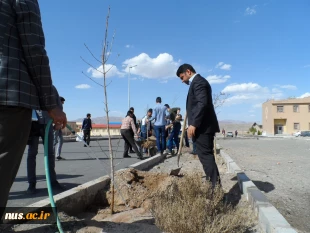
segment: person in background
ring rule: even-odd
[[[237,129],[236,131],[235,129],[235,137],[237,137],[238,133]]]
[[[28,145],[27,166],[27,175],[29,186],[26,192],[29,194],[33,194],[37,192],[36,187],[37,180],[36,177],[36,159],[38,152],[39,141],[39,137],[41,137],[43,144],[48,143],[48,152],[49,170],[52,187],[54,190],[63,191],[64,189],[59,183],[56,178],[55,165],[55,156],[53,148],[53,144],[54,140],[53,135],[53,126],[50,127],[48,133],[48,141],[45,137],[45,132],[47,124],[51,119],[46,111],[36,110],[35,113],[37,117],[38,121],[37,120],[38,125],[36,126],[37,132],[29,137]],[[52,85],[54,94],[57,100],[59,100],[59,96],[56,88]],[[60,101],[58,103],[58,107],[62,109]]]
[[[193,149],[191,153],[190,154],[196,155],[197,154],[196,143],[194,142],[191,144],[193,145]]]
[[[83,138],[84,142],[89,146],[90,142],[90,135],[91,137],[90,133],[92,129],[92,126],[91,115],[89,112],[84,119],[82,124],[83,136],[84,134]],[[84,143],[84,147],[88,147],[85,145]]]
[[[182,116],[181,114],[178,114],[172,118],[172,124],[171,124],[165,127],[167,128],[170,127],[172,127],[171,133],[170,133],[168,141],[169,141],[168,146],[168,154],[173,154],[173,149],[172,151],[173,145],[173,141],[177,149],[178,152],[179,150],[179,136],[181,128],[181,124]],[[170,116],[171,118],[171,113]]]
[[[130,144],[134,149],[135,150],[138,157],[138,158],[142,160],[143,158],[135,142],[135,138],[138,139],[138,136],[136,126],[134,123],[133,119],[133,115],[132,111],[128,111],[126,116],[122,121],[121,130],[121,134],[125,142],[124,147],[124,151],[123,158],[130,158],[132,157],[128,155],[129,147]],[[134,135],[133,137],[132,133],[133,131]]]
[[[62,158],[61,156],[61,152],[63,144],[63,134],[61,129],[57,130],[54,130],[54,134],[53,151],[55,155],[57,160],[64,160],[63,156]],[[65,100],[63,97],[59,97],[57,101],[58,105],[59,106],[60,106],[63,111],[63,107]],[[57,143],[58,144],[57,151],[56,149],[55,151]]]
[[[137,123],[135,114],[134,113],[134,107],[130,107],[129,111],[130,111],[134,114],[132,115],[133,117],[132,116],[135,125],[137,128]],[[135,150],[134,152],[131,145],[129,145],[130,151],[129,153],[135,153]],[[134,136],[134,132],[132,130],[132,136]],[[127,115],[126,116],[127,118]]]
[[[52,118],[56,129],[65,128],[67,121],[66,114],[58,107],[52,89],[52,80],[48,56],[45,47],[45,38],[42,26],[40,8],[37,0],[1,0],[0,15],[0,20],[1,24],[0,31],[0,49],[1,53],[0,62],[0,153],[0,184],[1,188],[0,197],[0,222],[4,213],[11,187],[16,177],[25,150],[31,127],[31,118],[33,109],[47,111],[48,115]],[[3,229],[0,224],[0,231],[8,232],[8,229]]]
[[[188,64],[183,64],[177,70],[176,74],[181,80],[181,81],[189,86],[187,101],[186,106],[188,117],[188,137],[192,139],[196,144],[198,157],[203,166],[204,171],[206,175],[206,179],[212,183],[214,189],[216,185],[220,185],[221,183],[219,172],[214,155],[214,139],[215,133],[220,132],[218,121],[216,116],[212,99],[212,89],[208,81],[196,72],[192,66]]]
[[[163,155],[164,151],[166,148],[166,128],[165,130],[166,122],[166,117],[170,116],[169,115],[169,112],[168,112],[166,107],[161,104],[161,101],[162,103],[161,97],[157,97],[156,100],[156,105],[153,109],[153,114],[151,118],[152,119],[147,120],[147,122],[151,122],[151,121],[155,120],[154,126],[156,137],[156,142],[158,151]]]
[[[150,108],[145,116],[142,118],[141,123],[141,137],[146,140],[149,135],[150,137],[150,133],[152,129],[151,128],[151,122],[148,122],[147,124],[146,120],[151,118],[152,116],[152,111],[154,111]],[[147,151],[147,150],[145,147],[143,152],[146,153]]]
[[[183,127],[183,124],[187,124],[185,126],[184,134],[185,146],[189,148],[190,147],[189,142],[187,131],[188,127],[188,121],[186,122],[185,123],[183,119],[181,122],[181,126],[180,135],[181,135]]]

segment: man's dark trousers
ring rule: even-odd
[[[199,159],[203,166],[204,171],[206,175],[206,179],[211,181],[213,187],[217,186],[216,185],[221,183],[220,179],[219,172],[214,156],[214,134],[200,134],[196,132],[196,134],[193,140],[196,144],[197,152]]]
[[[90,130],[83,130],[83,133],[84,137],[83,135],[84,142],[86,142],[88,146],[90,143]]]
[[[157,148],[159,152],[163,153],[166,148],[166,134],[165,125],[163,126],[154,126],[155,133],[156,137],[156,142]]]
[[[173,128],[170,134],[169,139],[168,139],[170,143],[169,144],[168,148],[171,152],[172,151],[173,145],[173,140],[177,148],[177,152],[179,149],[179,135],[181,127],[181,124],[179,122],[175,122],[177,123],[174,123]]]
[[[31,125],[31,120],[32,110],[18,107],[0,106],[0,184],[1,188],[0,195],[0,207],[6,207],[7,202],[10,190],[15,178],[19,168],[20,164],[26,145],[29,136]],[[0,208],[0,218],[2,217],[4,208]]]
[[[41,125],[40,134],[40,136],[32,136],[31,140],[30,140],[28,148],[27,165],[27,172],[28,182],[31,183],[36,183],[36,157],[38,153],[39,137],[41,137],[43,144],[48,143],[48,152],[49,170],[50,174],[51,182],[56,182],[55,161],[55,155],[53,149],[53,140],[54,142],[53,133],[53,127],[51,126],[49,130],[48,139],[46,143],[45,138],[45,131],[46,125]]]
[[[132,130],[130,129],[121,129],[121,134],[125,142],[124,148],[124,152],[123,156],[125,157],[128,156],[129,146],[131,145],[134,150],[136,153],[138,157],[142,157],[142,156],[139,151],[139,150],[136,145],[134,138],[132,135]]]

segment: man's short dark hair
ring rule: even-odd
[[[89,112],[86,116],[89,117],[87,116],[91,116],[91,114]]]
[[[167,104],[163,105],[168,108],[169,108],[171,107]]]
[[[184,64],[180,66],[177,71],[176,74],[179,78],[180,74],[186,72],[187,69],[194,73],[196,73],[195,69],[189,64]]]
[[[130,107],[129,111],[134,111],[134,108],[132,107]]]
[[[151,108],[147,111],[151,113],[153,112],[153,109]]]
[[[132,111],[128,111],[127,114],[127,116],[132,116],[133,114],[133,112]]]
[[[162,102],[161,97],[157,97],[156,99],[156,103],[161,103]]]
[[[66,100],[62,97],[60,97],[61,102],[62,101],[64,101]]]

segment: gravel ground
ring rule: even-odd
[[[227,138],[218,138],[217,143],[221,146],[224,151],[228,153],[245,172],[249,177],[266,195],[269,200],[298,232],[303,233],[310,232],[310,177],[310,139],[282,138],[261,138],[257,139]]]

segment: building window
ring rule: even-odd
[[[308,110],[310,113],[310,105],[308,105]]]
[[[293,112],[299,112],[299,105],[293,105]]]
[[[284,108],[283,106],[277,106],[277,112],[283,112]]]
[[[294,123],[294,130],[299,130],[300,128],[300,124],[298,123]]]

